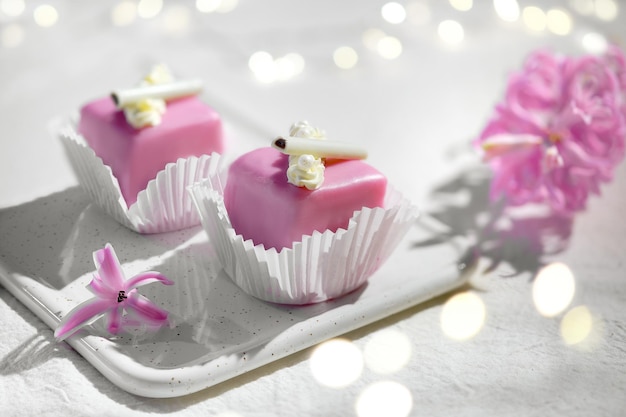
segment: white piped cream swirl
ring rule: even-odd
[[[146,99],[136,102],[124,106],[124,114],[129,124],[138,129],[147,126],[155,126],[161,124],[162,116],[165,113],[166,107],[165,101],[161,99],[152,99]]]
[[[166,65],[162,64],[157,64],[151,69],[150,73],[145,76],[140,85],[152,85],[168,83],[175,81],[169,69]]]
[[[323,160],[312,155],[305,154],[303,155],[289,155],[289,167],[287,171],[288,182],[299,187],[304,187],[309,190],[313,190],[319,188],[323,184],[325,167]],[[289,136],[296,137],[325,140],[326,139],[325,132],[318,128],[312,126],[306,121],[300,121],[291,125]]]
[[[161,124],[162,116],[166,110],[166,100],[155,98],[144,99],[124,105],[123,110],[128,123],[137,129],[148,126],[155,126]],[[152,68],[151,72],[143,78],[139,86],[154,85],[171,82],[173,79],[169,70],[165,65],[159,64]]]
[[[310,155],[291,155],[289,158],[289,167],[287,171],[288,182],[300,187],[305,187],[310,190],[318,189],[322,184],[324,180],[324,175],[325,167],[321,159]]]
[[[324,131],[316,127],[311,126],[307,121],[300,121],[292,124],[289,132],[290,136],[297,137],[317,139],[326,140],[326,135]]]

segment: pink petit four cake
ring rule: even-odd
[[[289,156],[270,147],[255,150],[237,158],[230,167],[224,193],[224,203],[234,230],[246,239],[252,239],[255,244],[263,244],[267,249],[274,248],[279,251],[283,248],[291,248],[293,243],[302,240],[303,235],[311,235],[315,230],[321,233],[326,230],[335,231],[340,228],[346,228],[354,212],[365,207],[374,208],[383,206],[387,182],[386,177],[370,165],[358,160],[339,160],[327,161],[325,165],[323,185],[316,189],[312,190],[289,183],[286,175],[289,165]]]
[[[140,233],[161,233],[192,227],[201,222],[187,188],[196,182],[219,175],[218,156],[224,151],[225,143],[221,117],[215,110],[195,97],[202,89],[202,80],[174,80],[166,66],[157,65],[137,86],[113,91],[110,96],[89,102],[80,109],[79,119],[70,122],[59,131],[59,136],[64,145],[71,165],[82,188],[101,209],[126,227]]]
[[[209,155],[213,152],[222,153],[224,148],[221,119],[216,111],[195,97],[180,98],[168,102],[160,124],[138,128],[131,125],[127,120],[124,112],[117,108],[111,96],[90,102],[81,108],[78,132],[83,135],[87,143],[110,169],[118,181],[123,196],[129,207],[137,200],[137,196],[166,164],[191,156]]]
[[[360,146],[325,139],[324,133],[302,121],[293,125],[287,138],[276,138],[270,147],[255,150],[238,157],[229,168],[225,184],[222,179],[205,181],[191,186],[191,194],[216,255],[227,275],[245,292],[260,299],[276,303],[301,305],[320,302],[342,296],[361,286],[385,262],[417,217],[417,209],[389,185],[381,172],[361,161],[367,155]]]

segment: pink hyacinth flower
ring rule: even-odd
[[[83,327],[101,316],[106,315],[108,320],[107,328],[110,333],[115,334],[119,333],[123,326],[123,318],[124,312],[132,313],[138,318],[146,323],[153,325],[161,325],[167,322],[168,312],[160,308],[138,293],[137,287],[154,282],[160,282],[166,285],[173,285],[172,281],[157,272],[150,271],[141,273],[127,280],[112,246],[108,243],[104,248],[93,253],[94,261],[97,269],[88,287],[96,296],[82,303],[70,311],[61,321],[54,334],[56,339],[60,341],[70,336]]]
[[[599,194],[600,184],[611,180],[614,168],[624,158],[626,130],[626,59],[619,49],[611,47],[603,57],[589,55],[577,58],[559,57],[543,51],[535,52],[528,57],[522,69],[510,77],[503,102],[496,106],[495,114],[474,144],[492,168],[494,174],[490,193],[492,201],[504,197],[508,204],[545,203],[556,212],[571,213],[583,209],[590,194]]]

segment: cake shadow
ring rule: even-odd
[[[77,221],[85,209],[89,204],[89,200],[79,187],[74,187],[42,197],[26,203],[0,210],[0,261],[8,273],[31,277],[50,287],[59,289],[64,286],[64,280],[60,275],[60,271],[63,267],[63,257],[64,243],[71,235]]]
[[[169,312],[169,325],[162,327],[155,332],[147,329],[140,329],[115,337],[115,348],[120,354],[131,357],[139,364],[157,369],[168,369],[198,365],[229,355],[244,356],[251,359],[269,343],[295,325],[341,306],[356,303],[367,286],[367,283],[341,297],[324,302],[304,305],[290,305],[267,302],[247,294],[230,279],[222,268],[209,242],[194,243],[170,256],[166,257],[154,268],[175,282],[173,286],[151,285],[140,288],[142,294]],[[92,324],[91,333],[108,338],[103,320]]]
[[[157,256],[199,232],[199,226],[175,232],[152,235],[141,235],[121,225],[92,203],[80,187],[76,186],[18,205],[0,210],[0,261],[7,273],[28,277],[50,288],[60,290],[81,276],[95,269],[92,258],[92,253],[110,243],[117,249],[125,262]]]
[[[257,330],[258,309],[264,309],[271,313],[272,307],[261,301],[246,295],[226,276],[208,242],[192,244],[170,256],[166,256],[153,268],[175,282],[173,286],[150,285],[141,288],[141,294],[169,311],[169,325],[161,328],[155,332],[140,330],[131,334],[124,334],[115,338],[115,347],[119,353],[129,356],[142,365],[163,369],[188,366],[209,361],[219,356],[231,354],[270,339],[271,335],[263,336]],[[103,324],[99,323],[95,331],[106,337],[106,331]]]

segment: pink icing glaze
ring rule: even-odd
[[[327,230],[335,231],[339,228],[346,228],[354,212],[364,207],[383,207],[387,181],[384,175],[364,162],[355,160],[327,162],[324,183],[319,189],[311,191],[288,183],[286,175],[288,164],[288,156],[268,147],[255,150],[240,157],[231,165],[224,193],[224,203],[234,230],[246,239],[252,239],[255,244],[264,243],[266,250],[273,247],[280,251],[283,247],[291,248],[293,242],[302,240],[303,235],[310,235],[316,230],[320,232]]]
[[[111,98],[107,97],[89,103],[82,107],[78,129],[90,146],[106,165],[110,166],[119,183],[122,194],[128,206],[136,202],[137,196],[166,164],[181,158],[206,154],[213,152],[222,153],[224,148],[221,119],[217,112],[194,96],[167,102],[167,108],[160,125],[136,129],[127,122],[124,113],[116,108]]]

